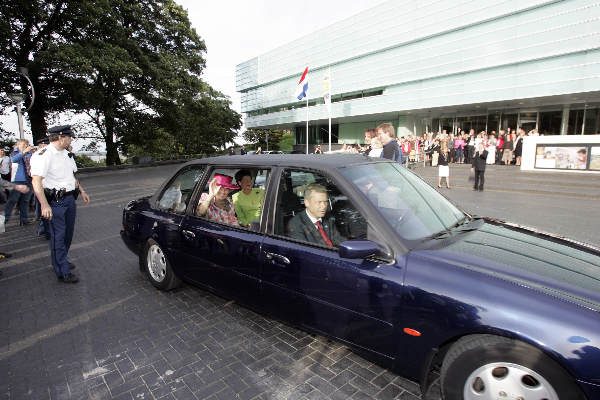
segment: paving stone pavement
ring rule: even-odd
[[[122,209],[129,200],[151,193],[177,166],[91,174],[80,178],[91,198],[90,206],[78,203],[76,231],[70,257],[81,280],[77,285],[65,285],[57,281],[49,260],[48,242],[35,236],[35,226],[20,227],[11,225],[1,237],[0,249],[13,252],[13,258],[0,264],[3,274],[0,285],[0,400],[43,399],[167,399],[171,400],[198,399],[417,399],[421,395],[418,386],[358,356],[342,345],[264,317],[232,302],[188,285],[167,293],[156,290],[139,271],[137,258],[123,244],[119,236]]]

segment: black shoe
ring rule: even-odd
[[[72,270],[76,269],[76,265],[70,262],[68,262],[70,269]]]
[[[477,188],[473,188],[473,191],[477,191],[478,189]]]
[[[482,192],[485,190],[482,188],[480,188],[479,191]]]
[[[32,223],[32,222],[28,220],[26,221],[20,221],[19,225],[22,226],[31,225]]]
[[[77,277],[72,273],[69,273],[63,276],[62,275],[62,279],[58,278],[64,283],[76,283],[79,281]]]

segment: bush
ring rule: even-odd
[[[75,158],[76,164],[78,168],[93,167],[105,166],[106,165],[105,160],[95,161],[88,156],[86,155],[75,155]]]

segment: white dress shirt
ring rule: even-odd
[[[76,185],[76,180],[74,174],[78,169],[73,158],[69,157],[69,152],[65,149],[59,151],[52,142],[49,145],[35,153],[31,159],[31,176],[40,176],[44,178],[42,184],[44,188],[51,189],[71,191],[75,189]]]

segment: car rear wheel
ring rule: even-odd
[[[144,252],[142,254],[142,265],[144,265],[146,274],[153,285],[162,290],[170,290],[175,288],[180,285],[180,281],[175,274],[167,258],[159,244],[152,239],[149,239],[146,244]]]
[[[520,341],[492,335],[473,335],[461,339],[453,345],[444,358],[441,371],[441,383],[443,398],[447,400],[482,400],[493,399],[580,400],[584,399],[573,378],[555,362],[538,349]]]

